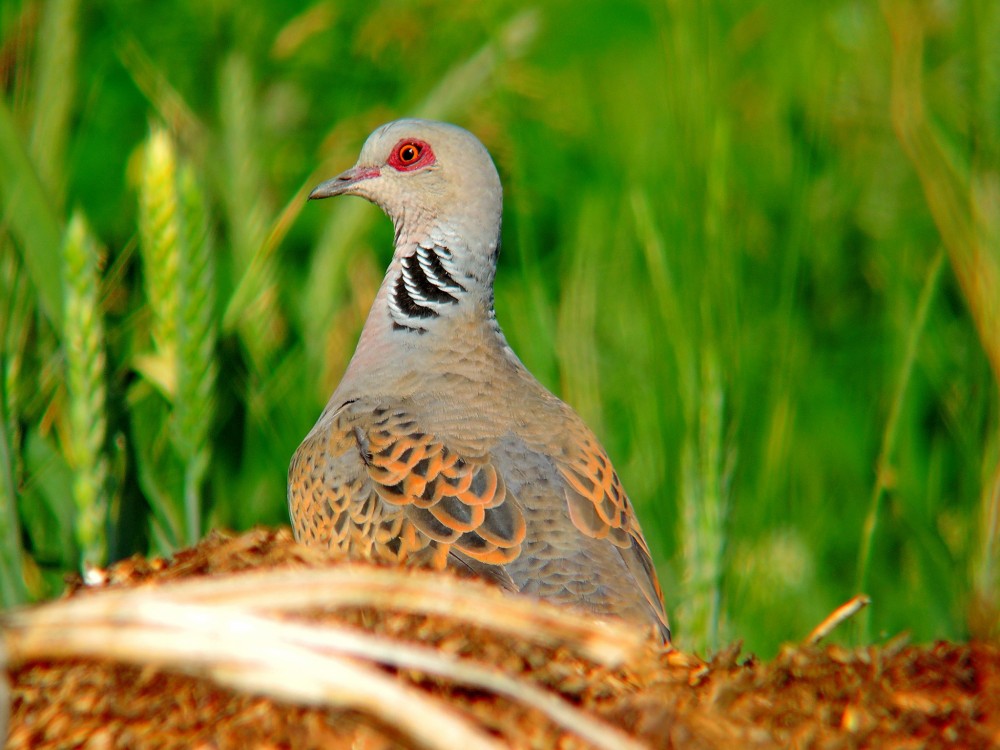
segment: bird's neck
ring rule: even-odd
[[[457,356],[465,346],[486,347],[501,352],[510,351],[495,319],[493,291],[496,258],[499,251],[499,230],[492,241],[475,247],[453,233],[433,231],[418,235],[398,236],[394,255],[370,311],[353,358],[344,377],[344,387],[360,372],[366,377],[378,376],[372,370],[391,365],[393,372],[423,367],[422,361],[445,352]]]
[[[491,315],[493,305],[493,284],[499,247],[499,226],[488,232],[459,232],[450,224],[444,226],[431,224],[420,232],[407,232],[404,225],[398,225],[393,259],[386,273],[373,314],[381,302],[383,318],[387,313],[391,330],[426,335],[458,318],[477,313]]]

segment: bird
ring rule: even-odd
[[[654,565],[633,507],[604,448],[581,418],[530,374],[506,340],[494,312],[494,281],[501,244],[502,186],[490,153],[471,132],[450,123],[403,118],[377,128],[367,139],[354,166],[315,187],[309,200],[345,195],[359,196],[379,206],[394,224],[394,252],[345,373],[314,426],[291,458],[288,476],[288,504],[295,538],[306,545],[337,550],[355,558],[457,571],[494,582],[507,591],[572,606],[599,617],[618,617],[670,643],[670,630]]]

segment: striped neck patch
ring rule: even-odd
[[[388,299],[388,305],[394,329],[422,332],[426,330],[420,323],[439,316],[444,308],[458,303],[460,296],[467,290],[455,278],[451,251],[439,244],[430,246],[418,245],[414,252],[401,258],[401,268]]]

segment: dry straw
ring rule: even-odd
[[[151,589],[116,589],[84,595],[9,614],[4,619],[7,667],[38,660],[86,658],[149,666],[208,678],[232,689],[298,703],[361,711],[391,725],[425,747],[494,750],[502,745],[462,713],[382,671],[381,666],[418,671],[452,683],[492,692],[540,711],[556,724],[600,749],[640,750],[645,745],[573,705],[559,695],[493,667],[430,648],[336,624],[287,620],[287,614],[360,607],[444,616],[461,625],[479,627],[530,643],[564,648],[611,668],[638,654],[643,639],[622,625],[582,620],[565,611],[527,599],[500,598],[481,584],[416,572],[343,565],[333,569],[250,573],[167,584]]]

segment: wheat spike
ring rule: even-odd
[[[158,371],[164,374],[157,384],[171,396],[176,393],[177,326],[179,302],[179,270],[181,259],[181,244],[176,175],[177,168],[175,148],[170,136],[164,129],[154,127],[146,143],[140,190],[139,223],[145,282],[152,315],[151,333],[161,366]]]
[[[67,385],[69,400],[70,447],[69,456],[74,472],[72,491],[77,510],[75,531],[84,564],[97,565],[103,563],[106,555],[106,524],[108,505],[106,490],[107,460],[104,448],[106,432],[106,404],[104,330],[99,299],[98,252],[82,214],[75,212],[67,228],[63,247],[65,308],[64,339]]]
[[[180,266],[180,306],[178,322],[179,355],[177,361],[177,376],[178,390],[173,419],[175,445],[185,465],[185,512],[188,540],[193,543],[200,535],[201,500],[200,488],[208,466],[210,454],[208,435],[214,409],[213,395],[218,368],[215,356],[217,329],[215,315],[214,268],[211,239],[204,200],[191,166],[182,163],[179,176],[179,189],[183,221],[184,251]]]

